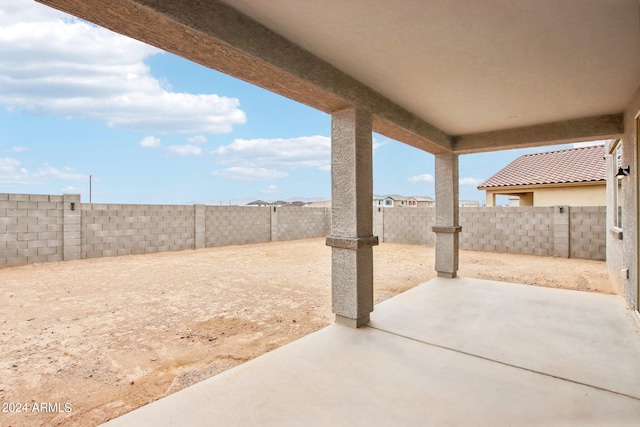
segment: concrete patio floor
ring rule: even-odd
[[[465,278],[432,280],[376,306],[369,326],[357,330],[335,324],[251,361],[104,424],[108,426],[231,426],[263,425],[279,426],[310,425],[521,426],[640,426],[640,330],[622,297]]]

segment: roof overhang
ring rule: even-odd
[[[491,187],[478,187],[478,190],[484,191],[516,193],[518,192],[529,191],[542,188],[556,188],[594,186],[606,186],[606,180],[602,180],[600,181],[570,182],[561,183],[537,184],[509,186]]]
[[[640,84],[640,26],[637,0],[584,1],[580,0],[526,0],[473,2],[372,0],[297,2],[281,0],[110,0],[37,0],[48,5],[329,113],[357,105],[372,112],[374,131],[432,153],[454,152],[465,153],[618,137],[624,133],[622,114]]]

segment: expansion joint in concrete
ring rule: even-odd
[[[374,325],[367,325],[368,327],[377,331],[413,341],[419,343],[452,352],[498,364],[512,368],[529,372],[558,380],[567,382],[613,394],[618,395],[638,401],[640,401],[639,396],[613,390],[609,388],[603,387],[585,382],[574,380],[564,376],[554,375],[554,374],[508,362],[489,357],[455,348],[419,339],[379,327]]]

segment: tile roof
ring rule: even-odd
[[[546,184],[552,184],[605,181],[606,177],[606,166],[604,145],[597,145],[570,149],[558,151],[529,154],[519,157],[478,186],[479,189],[498,187]]]
[[[409,198],[407,197],[396,194],[389,194],[382,197],[385,199],[389,198],[394,200],[395,201],[405,201]]]

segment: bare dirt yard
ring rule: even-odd
[[[330,303],[330,249],[324,245],[324,238],[299,241],[237,246],[188,251],[50,263],[0,269],[0,382],[0,426],[93,426],[207,378],[324,327],[332,322]],[[461,251],[461,276],[598,292],[612,293],[605,262]],[[434,250],[429,247],[384,243],[375,248],[375,301],[379,302],[433,278]]]

